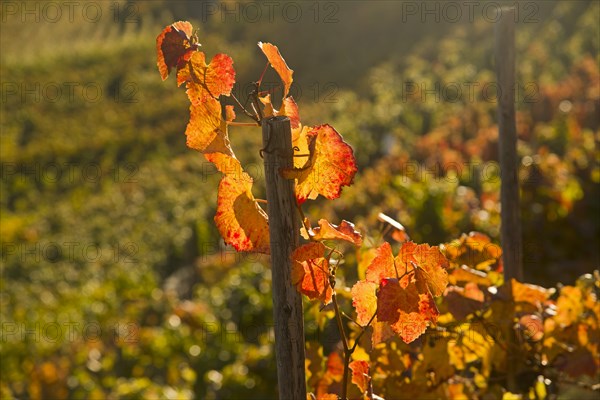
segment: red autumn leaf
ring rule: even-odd
[[[252,251],[268,254],[270,249],[268,219],[266,214],[255,200],[252,194],[252,178],[243,172],[241,178],[234,175],[225,175],[221,180],[218,191],[217,210],[214,218],[218,229],[225,242],[231,245],[238,251]]]
[[[168,26],[159,34],[156,40],[157,56],[157,65],[162,79],[165,80],[169,75],[171,68],[178,66],[186,58],[191,56],[191,52],[195,50],[199,45],[192,43],[191,39],[193,28],[189,22],[185,21],[180,21]]]
[[[303,130],[298,133],[297,141],[301,142],[306,141],[302,145],[298,145],[297,155],[305,154],[307,146],[310,152],[308,159],[301,168],[283,169],[282,174],[287,179],[297,179],[296,191],[297,202],[301,204],[308,199],[314,199],[320,194],[329,199],[339,198],[343,186],[350,185],[357,170],[356,162],[351,148],[334,128],[326,124],[308,130]]]
[[[177,79],[178,85],[186,82],[187,93],[191,103],[195,105],[202,103],[211,98],[217,99],[221,95],[229,96],[235,82],[235,71],[233,68],[233,60],[228,56],[224,54],[219,54],[215,55],[209,65],[206,64],[205,55],[203,52],[194,52],[189,60],[183,67],[178,70]]]
[[[382,280],[389,277],[400,277],[394,265],[395,262],[390,244],[385,242],[377,249],[376,256],[366,270],[366,280],[379,285]]]
[[[393,278],[387,278],[382,281],[378,296],[377,313],[377,317],[380,321],[389,323],[393,331],[400,336],[405,343],[410,343],[424,333],[430,321],[435,321],[439,315],[433,299],[424,285],[418,285],[416,281],[406,276],[400,280]]]
[[[272,67],[277,72],[281,79],[284,84],[283,98],[286,98],[293,80],[292,76],[294,71],[290,69],[281,55],[277,47],[269,43],[265,43],[259,42],[258,45],[263,52],[267,58]]]
[[[355,245],[360,246],[362,242],[362,237],[359,231],[355,231],[355,225],[343,219],[339,226],[329,223],[326,219],[321,219],[318,221],[319,227],[313,228],[309,231],[309,235],[315,240],[318,241],[331,239],[338,240],[344,240],[354,244]]]
[[[333,291],[329,282],[329,264],[325,257],[325,246],[319,242],[314,242],[298,247],[291,255],[292,263],[292,282],[296,287],[298,291],[304,294],[311,299],[321,299],[325,304],[329,304],[332,300]]]
[[[377,293],[378,285],[372,282],[364,281],[359,281],[352,287],[351,292],[353,301],[352,303],[356,310],[357,314],[356,322],[362,326],[366,326],[374,315],[377,309]]]
[[[212,98],[208,98],[205,102],[196,105],[192,104],[190,107],[190,119],[185,132],[187,139],[186,143],[188,147],[204,153],[213,153],[218,152],[233,155],[228,136],[226,122],[222,119],[220,102]]]
[[[352,371],[352,383],[356,384],[363,393],[367,391],[369,384],[371,378],[369,374],[369,365],[367,361],[361,360],[355,360],[350,363],[349,367]]]

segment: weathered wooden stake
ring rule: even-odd
[[[499,158],[501,174],[501,240],[503,251],[504,277],[507,283],[513,278],[522,281],[523,277],[522,256],[522,246],[519,193],[517,143],[515,107],[515,10],[512,6],[511,8],[502,8],[502,15],[495,27],[495,56],[498,85],[498,106],[497,113],[499,133]]]
[[[504,277],[507,291],[512,297],[512,288],[511,279],[523,280],[522,257],[522,240],[521,235],[518,172],[517,140],[515,110],[515,8],[502,8],[502,15],[495,27],[495,57],[498,85],[498,107],[497,111],[498,125],[499,158],[501,175],[501,240],[503,251],[503,257]],[[522,360],[522,355],[515,351],[517,343],[516,333],[513,327],[513,319],[507,321],[507,379],[506,384],[509,391],[513,393],[519,393],[518,376]],[[514,310],[509,315],[514,315]],[[511,307],[515,307],[511,301]]]
[[[283,178],[279,172],[280,168],[288,168],[293,166],[293,155],[290,120],[286,117],[275,117],[263,121],[262,131],[263,135],[263,149],[266,182],[267,208],[270,236],[272,276],[272,288],[275,332],[275,342],[279,395],[281,400],[306,399],[305,366],[305,349],[302,302],[300,295],[292,284],[290,255],[299,243],[299,220],[295,203],[294,182]]]

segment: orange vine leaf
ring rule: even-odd
[[[225,175],[221,180],[218,191],[217,210],[214,218],[218,229],[225,242],[231,245],[238,251],[251,251],[269,254],[270,249],[268,219],[267,215],[254,198],[251,191],[252,187],[252,178],[245,173],[238,177],[234,175]]]
[[[385,242],[376,251],[376,256],[366,270],[366,280],[374,283],[378,285],[384,278],[396,276],[396,270],[394,264],[394,259],[391,246],[389,243]]]
[[[205,102],[190,106],[190,119],[185,132],[187,138],[186,142],[187,146],[203,153],[213,153],[218,152],[233,155],[228,136],[226,122],[222,119],[221,106],[218,100],[209,97]]]
[[[329,282],[329,263],[325,257],[325,247],[322,243],[314,242],[298,247],[291,255],[292,263],[292,282],[300,293],[302,293],[311,299],[317,299],[322,300],[325,304],[329,304],[332,300],[333,291]]]
[[[204,154],[205,158],[210,162],[214,164],[217,170],[224,174],[241,180],[248,179],[249,182],[252,183],[252,179],[249,175],[245,173],[239,161],[235,156],[216,152],[218,153],[208,153]]]
[[[329,223],[326,219],[321,219],[318,221],[319,227],[311,228],[308,234],[312,239],[318,241],[331,239],[334,240],[342,240],[347,241],[357,246],[362,245],[362,235],[355,228],[354,224],[343,219],[339,226]]]
[[[388,322],[394,332],[400,336],[405,343],[410,343],[424,333],[430,321],[435,321],[439,315],[437,308],[430,293],[426,291],[425,286],[417,284],[417,280],[411,279],[408,275],[400,280],[393,278],[387,278],[382,280],[379,291],[377,307],[377,316],[380,321]]]
[[[376,316],[371,324],[372,330],[371,339],[373,347],[380,343],[384,342],[394,336],[394,332],[391,328],[388,323],[378,321]]]
[[[359,281],[351,288],[351,293],[353,301],[352,303],[356,310],[357,314],[356,322],[363,327],[367,325],[377,310],[377,293],[378,285],[372,282],[364,281]]]
[[[235,71],[233,67],[233,60],[228,56],[224,54],[219,54],[215,55],[209,64],[206,64],[205,55],[203,52],[194,52],[191,57],[184,67],[178,69],[177,80],[178,85],[186,83],[188,97],[192,104],[197,105],[204,102],[210,98],[217,98],[222,95],[229,96],[235,82]]]
[[[352,371],[352,383],[356,384],[363,393],[367,391],[369,384],[371,378],[369,374],[369,362],[362,360],[355,360],[350,363],[349,367]]]
[[[376,344],[388,337],[381,323],[385,323],[407,343],[412,342],[424,332],[430,322],[435,322],[439,314],[433,298],[443,294],[448,282],[448,278],[446,270],[448,262],[436,246],[432,247],[426,244],[418,245],[412,242],[407,242],[402,246],[398,255],[394,258],[390,244],[386,242],[377,249],[376,254],[366,271],[366,279],[357,283],[352,289],[353,304],[358,315],[357,322],[362,325],[367,323],[376,309],[376,318],[373,322],[372,343]]]
[[[263,110],[262,109],[263,118],[267,119],[277,115],[277,110],[274,109],[271,99],[271,95],[268,93],[263,96],[258,97],[261,103],[265,106]]]
[[[295,101],[292,96],[286,96],[283,101],[282,106],[279,112],[279,115],[286,116],[290,119],[291,129],[295,129],[300,127],[300,120],[298,107]]]
[[[553,291],[536,285],[521,283],[514,279],[511,279],[511,285],[514,302],[523,302],[530,303],[537,307],[541,307],[544,303],[553,293]]]
[[[281,79],[284,84],[283,98],[286,98],[289,92],[290,87],[293,81],[292,74],[293,76],[293,70],[290,69],[281,55],[277,47],[277,46],[267,43],[259,42],[258,45],[263,52],[267,58],[272,67],[277,72]]]
[[[186,21],[178,21],[166,27],[158,36],[156,40],[157,58],[157,64],[162,80],[166,80],[172,68],[181,66],[183,61],[191,56],[192,52],[200,45],[192,42],[191,38],[193,29],[192,25]]]
[[[437,246],[431,247],[427,244],[418,245],[413,242],[407,242],[402,247],[399,255],[396,260],[397,264],[402,263],[405,269],[411,270],[411,266],[418,266],[416,273],[417,280],[425,282],[434,297],[442,295],[448,283],[448,275],[447,270],[448,266],[448,262]]]
[[[357,167],[352,148],[344,142],[342,137],[331,125],[325,124],[307,130],[303,129],[298,134],[297,141],[306,143],[301,146],[297,146],[301,149],[308,147],[310,151],[310,155],[303,166],[299,168],[283,169],[282,174],[287,179],[297,179],[296,191],[297,200],[300,205],[308,199],[315,199],[319,194],[329,199],[339,198],[343,186],[347,186],[352,183]]]

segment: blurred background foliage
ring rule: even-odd
[[[345,217],[375,235],[382,228],[375,217],[382,211],[404,224],[413,240],[437,245],[476,229],[499,241],[499,190],[493,61],[493,24],[476,11],[473,21],[427,21],[406,15],[402,3],[379,1],[293,3],[304,12],[299,19],[276,8],[271,22],[264,6],[257,21],[253,2],[157,1],[78,2],[71,22],[65,5],[58,20],[44,2],[3,2],[0,69],[2,78],[1,131],[2,185],[0,195],[2,260],[1,301],[2,329],[0,373],[2,398],[272,398],[275,385],[269,269],[265,257],[238,254],[223,246],[213,225],[217,176],[200,155],[186,148],[184,132],[188,114],[186,95],[171,82],[161,83],[155,64],[155,38],[163,27],[177,20],[191,20],[209,57],[221,51],[233,57],[238,75],[236,92],[242,99],[265,65],[256,41],[275,42],[295,73],[292,93],[298,101],[303,124],[331,123],[355,149],[360,168],[355,184],[333,202],[315,201],[307,206],[313,220],[324,217],[335,223]],[[532,10],[523,8],[517,34],[518,126],[526,280],[543,285],[567,284],[599,265],[600,98],[598,1],[535,2],[534,20],[525,20]],[[230,129],[236,152],[258,182],[256,195],[261,198],[260,135],[256,129]],[[338,339],[315,305],[306,305],[307,335],[333,347]],[[265,87],[278,89],[274,73],[266,77]],[[23,6],[35,12],[23,16]]]

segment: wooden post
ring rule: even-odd
[[[498,86],[498,106],[497,110],[498,126],[499,157],[501,176],[501,240],[503,251],[503,261],[505,285],[508,294],[512,300],[512,288],[511,279],[523,280],[522,257],[522,249],[518,173],[517,138],[516,129],[515,104],[515,8],[502,8],[502,15],[495,27],[495,57]],[[518,378],[522,361],[522,355],[514,351],[518,343],[513,326],[514,322],[512,318],[506,322],[507,342],[507,389],[513,393],[519,393]],[[514,303],[510,302],[509,306],[512,310],[509,315],[514,316]]]
[[[305,362],[305,346],[302,303],[300,294],[292,284],[291,275],[291,253],[299,245],[299,221],[294,192],[294,181],[284,179],[279,172],[281,168],[293,167],[293,155],[290,120],[286,117],[275,117],[263,121],[262,127],[267,201],[267,211],[269,219],[270,242],[271,248],[272,289],[275,332],[275,342],[279,395],[279,400],[306,399]]]
[[[515,10],[512,6],[511,8],[502,8],[502,15],[495,27],[495,57],[498,85],[498,107],[497,112],[499,135],[499,157],[501,176],[501,240],[503,251],[504,277],[507,283],[513,278],[522,281],[523,279],[521,230],[518,173],[519,160],[517,154],[517,141],[515,109]]]

